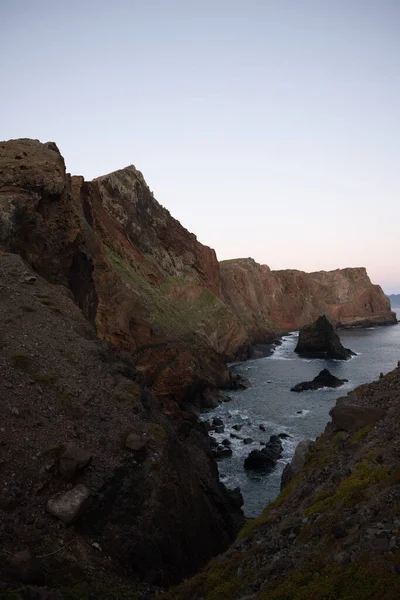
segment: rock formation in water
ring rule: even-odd
[[[290,391],[299,392],[310,390],[317,390],[326,387],[336,388],[341,386],[349,380],[345,379],[341,379],[336,377],[330,373],[328,369],[324,369],[311,381],[307,381],[299,383],[292,387]]]
[[[298,342],[295,349],[296,353],[317,357],[324,356],[331,359],[344,360],[351,358],[355,353],[349,349],[343,347],[339,337],[332,325],[325,315],[322,315],[314,322],[301,328],[299,334]]]
[[[332,421],[316,442],[305,441],[296,451],[292,469],[287,470],[282,493],[264,511],[258,519],[248,521],[238,538],[226,553],[214,560],[199,574],[165,595],[165,600],[210,600],[216,598],[227,600],[246,598],[254,600],[341,599],[351,600],[380,599],[390,600],[400,597],[399,559],[400,553],[400,474],[398,456],[400,441],[400,366],[377,382],[360,386],[339,401],[332,411]]]

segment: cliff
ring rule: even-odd
[[[237,540],[226,553],[211,562],[203,572],[164,596],[166,600],[207,600],[248,598],[252,600],[353,600],[378,599],[391,600],[400,596],[399,560],[400,556],[400,473],[398,461],[398,450],[400,443],[400,366],[376,382],[358,387],[346,397],[339,399],[331,412],[332,421],[315,443],[301,443],[289,470],[284,471],[284,487],[278,498],[267,507],[258,519],[248,521]]]
[[[163,414],[163,407],[144,385],[143,378],[133,367],[129,355],[115,351],[100,341],[65,287],[49,283],[32,270],[18,255],[0,252],[0,316],[3,326],[0,332],[0,460],[1,478],[0,499],[0,598],[82,599],[100,598],[108,600],[148,597],[156,584],[167,585],[195,573],[210,557],[225,549],[234,538],[243,521],[242,510],[220,482],[207,436],[193,414],[177,411],[168,418]],[[60,595],[46,595],[46,590],[29,591],[29,585],[61,589]],[[84,490],[90,503],[79,504],[79,494]]]
[[[395,315],[391,310],[390,303],[380,287],[372,284],[364,268],[350,268],[310,273],[295,270],[273,271],[265,265],[260,265],[251,258],[225,261],[220,262],[223,293],[223,297],[242,321],[255,339],[262,338],[267,330],[297,330],[316,319],[319,315],[324,314],[338,327],[397,323]]]

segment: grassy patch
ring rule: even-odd
[[[362,441],[367,437],[368,433],[372,430],[373,426],[374,425],[368,425],[363,428],[359,430],[354,433],[350,440],[350,443],[358,443]]]
[[[342,481],[333,493],[329,491],[323,490],[313,496],[312,504],[303,512],[308,518],[317,513],[323,513],[332,509],[339,503],[345,507],[352,507],[363,497],[363,493],[368,487],[389,479],[390,475],[389,468],[371,463],[366,457],[361,462],[357,464],[355,469],[351,475]]]
[[[56,382],[57,377],[49,374],[36,372],[32,374],[32,378],[33,378],[35,382],[39,383],[48,384],[52,384]]]

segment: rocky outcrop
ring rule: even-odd
[[[327,358],[339,360],[346,360],[355,354],[350,349],[344,348],[337,333],[325,315],[322,315],[314,322],[301,328],[299,335],[298,342],[295,349],[297,353],[315,357],[326,356]]]
[[[321,314],[325,314],[336,327],[380,325],[396,323],[396,316],[391,310],[390,303],[380,287],[372,284],[364,268],[350,268],[308,273],[295,270],[273,271],[266,265],[260,265],[250,258],[224,261],[220,263],[223,294],[224,298],[251,333],[255,339],[263,338],[266,332],[296,330],[313,321]]]
[[[129,582],[129,598],[135,590],[149,592],[153,583],[167,585],[193,573],[212,556],[225,549],[244,520],[236,500],[219,481],[208,438],[193,413],[176,410],[168,416],[163,414],[164,407],[144,386],[142,375],[134,369],[128,355],[114,350],[99,340],[64,286],[50,284],[30,268],[19,256],[1,251],[0,256],[0,318],[3,325],[0,331],[0,463],[2,483],[0,489],[0,598],[7,598],[5,589],[21,587],[21,579],[16,578],[7,558],[25,550],[40,561],[47,585],[65,590],[65,598],[86,598],[82,581],[95,597],[106,598],[108,588],[113,589],[114,597],[125,598],[122,588]],[[34,584],[32,577],[22,583]]]
[[[283,446],[280,438],[273,434],[263,449],[259,450],[252,450],[246,458],[244,462],[244,468],[247,470],[253,470],[262,471],[271,469],[275,466],[283,451]]]
[[[42,144],[34,140],[14,140],[0,144],[0,248],[19,253],[35,270],[53,284],[61,284],[70,289],[77,303],[102,338],[121,350],[128,352],[154,392],[166,401],[166,410],[170,410],[189,394],[201,395],[203,389],[229,385],[230,380],[224,359],[246,343],[248,336],[245,328],[221,298],[221,285],[219,267],[214,251],[198,242],[195,236],[182,227],[154,198],[141,173],[132,166],[90,182],[66,174],[64,161],[54,143]]]
[[[310,390],[317,390],[325,387],[329,387],[334,388],[339,387],[349,380],[345,379],[340,379],[332,375],[327,369],[323,369],[312,381],[307,381],[299,383],[292,387],[290,391],[299,392]]]
[[[345,398],[339,400],[332,414],[333,421],[315,443],[304,442],[295,455],[291,472],[285,469],[286,484],[278,498],[267,507],[259,518],[247,523],[238,538],[226,553],[214,560],[199,574],[165,595],[165,600],[191,599],[198,600],[250,598],[254,600],[312,598],[318,600],[330,598],[359,600],[383,598],[389,600],[400,596],[400,580],[398,572],[398,560],[400,549],[400,474],[398,462],[400,403],[400,367],[376,382],[358,387]]]

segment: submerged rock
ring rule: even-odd
[[[311,381],[307,381],[299,383],[292,387],[291,391],[297,392],[301,392],[307,390],[315,390],[320,389],[324,387],[329,387],[334,388],[339,387],[349,380],[345,379],[340,379],[331,374],[328,369],[324,369]]]
[[[356,354],[349,349],[343,347],[341,343],[338,335],[335,331],[333,326],[325,315],[322,315],[314,322],[300,329],[299,337],[295,352],[301,354],[305,354],[317,357],[324,356],[328,358],[340,360],[346,360]]]

